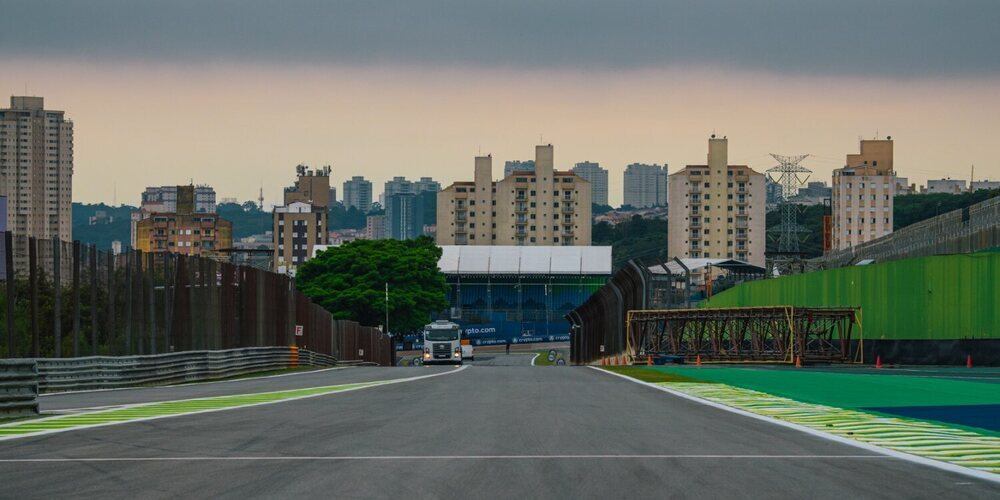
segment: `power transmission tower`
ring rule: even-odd
[[[807,180],[811,171],[799,164],[810,155],[806,154],[791,156],[780,155],[771,153],[772,157],[779,162],[779,165],[771,168],[766,171],[769,177],[781,186],[782,199],[780,203],[781,217],[781,224],[776,228],[768,231],[777,234],[778,246],[778,254],[784,256],[792,256],[799,253],[800,233],[809,232],[797,223],[797,217],[798,207],[789,201],[791,197],[797,194],[799,189]]]

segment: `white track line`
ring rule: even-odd
[[[371,388],[452,374],[463,370],[469,366],[465,365],[454,370],[413,377],[394,379],[346,383],[338,385],[371,384],[358,387],[354,387],[330,392],[300,396],[284,399],[221,408],[217,408],[181,413],[146,417],[74,427],[47,430],[23,434],[16,434],[0,436],[0,442],[11,440],[72,431],[80,431],[103,427],[170,418],[233,410],[258,406],[270,405],[318,397],[338,394]],[[182,402],[212,399],[225,396],[211,396],[206,397],[178,400],[149,402],[123,405],[109,409],[83,414],[95,414],[137,407],[176,402]],[[67,417],[82,414],[68,414],[23,421],[18,421],[0,425],[0,427],[10,427],[30,423],[35,423],[53,419]],[[288,389],[257,393],[229,395],[235,397],[246,396],[307,389],[312,389],[308,388]]]
[[[350,367],[333,367],[315,370],[302,371],[298,372],[255,377],[251,377],[237,378],[225,380],[208,380],[200,382],[155,386],[145,386],[97,389],[73,391],[65,391],[40,394],[39,397],[56,396],[61,395],[130,390],[170,388],[203,385],[207,385],[250,381],[255,380],[311,374],[334,370],[342,370]]]
[[[830,434],[801,425],[776,419],[689,395],[666,387],[643,381],[597,367],[589,366],[589,368],[680,397],[692,401],[726,411],[773,424],[797,430],[814,436],[910,462],[935,468],[1000,484],[1000,474],[995,474],[905,453]]]
[[[892,458],[880,455],[707,455],[675,454],[625,454],[621,455],[601,454],[585,454],[581,455],[430,455],[364,456],[292,456],[178,457],[126,457],[114,458],[110,457],[74,458],[44,458],[0,459],[0,463],[103,462],[146,462],[221,461],[372,461],[395,460],[521,460],[606,459],[747,459],[755,460],[764,459],[785,459],[852,460],[857,459],[872,460],[882,460]]]
[[[536,353],[532,358],[530,362],[531,367],[532,366],[535,366],[535,361],[540,354],[541,353]]]

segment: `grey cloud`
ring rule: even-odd
[[[1000,2],[993,0],[769,0],[638,0],[634,1],[560,0],[509,1],[437,0],[273,1],[251,0],[0,0],[0,57],[106,60],[184,61],[429,64],[482,67],[605,69],[625,69],[697,64],[781,72],[878,76],[935,76],[992,75],[1000,74],[999,31]]]

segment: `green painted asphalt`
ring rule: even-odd
[[[811,403],[848,408],[1000,404],[1000,391],[994,383],[966,380],[912,376],[892,376],[812,370],[807,368],[782,370],[749,367],[675,366],[652,366],[643,369],[673,374],[700,381],[721,383]]]
[[[110,409],[29,420],[0,425],[0,440],[13,437],[98,426],[146,419],[180,415],[205,411],[222,410],[294,399],[329,394],[362,387],[383,384],[390,381],[368,382],[251,394],[221,396],[133,405]]]

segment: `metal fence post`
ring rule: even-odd
[[[80,339],[80,314],[81,310],[80,283],[80,268],[81,244],[78,240],[73,242],[72,258],[73,274],[72,280],[73,322],[73,357],[79,357]]]
[[[56,235],[51,238],[52,247],[53,277],[53,345],[54,357],[59,358],[62,353],[62,323],[61,312],[62,308],[61,297],[62,293],[61,284],[61,242]]]
[[[116,330],[116,305],[115,290],[117,289],[116,282],[116,257],[113,251],[107,251],[107,281],[108,285],[107,306],[107,333],[106,337],[109,339],[117,339]]]
[[[98,354],[98,326],[97,303],[97,288],[98,284],[97,257],[96,245],[90,245],[88,249],[90,269],[90,301],[91,305],[90,309],[91,323],[91,352],[94,357]]]
[[[6,311],[7,315],[6,319],[7,339],[7,356],[12,358],[17,356],[16,347],[16,325],[15,321],[16,307],[16,276],[14,264],[13,234],[9,231],[4,232],[4,252],[6,279]]]
[[[148,280],[149,310],[148,314],[149,318],[150,338],[150,354],[157,354],[156,341],[156,313],[155,284],[156,280],[155,269],[155,253],[149,253],[147,258],[148,262]]]
[[[129,251],[124,253],[125,260],[124,264],[125,274],[124,284],[125,294],[125,326],[124,330],[125,340],[125,349],[126,355],[132,355],[132,320],[133,298],[133,279],[134,251]]]
[[[40,357],[39,321],[38,312],[38,294],[37,243],[35,238],[29,237],[28,241],[29,251],[29,285],[30,307],[31,318],[32,352],[33,357]]]

